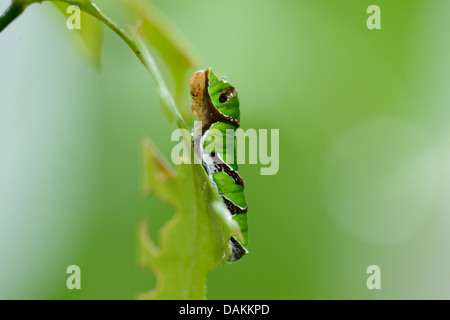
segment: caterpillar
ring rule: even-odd
[[[243,243],[232,236],[229,241],[229,247],[231,252],[228,262],[234,262],[239,260],[247,253],[248,239],[247,212],[248,206],[244,194],[244,183],[238,172],[238,166],[236,162],[236,147],[234,134],[230,136],[230,131],[234,132],[240,125],[240,115],[239,102],[236,89],[227,82],[226,78],[217,78],[212,72],[212,68],[195,72],[190,81],[190,89],[192,104],[191,110],[198,118],[193,130],[194,151],[202,162],[208,176],[217,190],[222,200],[234,219],[240,227],[243,238]],[[227,161],[227,151],[232,151],[232,161]],[[233,150],[227,149],[231,142]]]

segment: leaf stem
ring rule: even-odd
[[[179,128],[186,128],[186,125],[178,110],[171,94],[156,63],[143,42],[139,37],[133,38],[124,30],[120,27],[108,17],[102,13],[98,7],[89,0],[14,0],[7,10],[0,18],[0,32],[20,15],[25,9],[29,5],[34,2],[40,2],[44,1],[51,2],[64,2],[73,5],[77,5],[80,9],[96,18],[103,23],[119,36],[131,49],[146,68],[153,78],[157,86],[158,93],[161,99],[166,105],[170,111],[176,123]]]
[[[102,22],[119,36],[132,50],[151,75],[156,83],[159,96],[169,109],[173,116],[179,128],[186,128],[185,123],[178,110],[170,92],[153,58],[140,38],[131,38],[129,34],[109,18],[101,12],[95,4],[89,2],[87,6],[84,10],[95,17]],[[62,1],[70,2],[70,0],[64,0]],[[45,0],[48,1],[55,1],[53,0]]]
[[[97,9],[96,13],[93,15],[107,26],[119,36],[132,50],[151,75],[156,83],[159,96],[169,109],[176,120],[177,126],[180,128],[186,128],[185,123],[178,110],[170,92],[156,63],[151,55],[148,51],[146,46],[139,37],[133,39],[121,28],[106,16],[102,14],[100,10]]]
[[[4,13],[0,18],[0,32],[1,32],[22,13],[25,9],[31,2],[29,1],[13,1],[6,11]]]

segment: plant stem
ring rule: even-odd
[[[156,84],[159,96],[169,109],[173,116],[179,128],[186,128],[185,123],[178,110],[170,92],[152,56],[148,51],[145,44],[143,43],[141,39],[135,37],[133,38],[126,32],[108,17],[102,13],[98,7],[93,3],[89,1],[79,4],[81,9],[96,18],[103,23],[119,36],[131,49],[152,76]],[[46,1],[62,1],[71,4],[78,4],[81,0],[43,0]]]
[[[0,18],[0,32],[1,32],[24,11],[26,7],[30,4],[29,2],[25,2],[13,1],[6,11],[4,13]]]
[[[123,29],[118,26],[110,19],[101,12],[96,6],[92,5],[92,6],[95,11],[86,11],[101,21],[119,36],[132,50],[151,75],[156,83],[159,96],[170,110],[175,119],[177,126],[180,128],[186,129],[185,123],[178,110],[170,92],[169,91],[163,78],[153,58],[147,49],[145,44],[138,38],[132,39]]]
[[[14,0],[7,10],[0,18],[0,32],[19,16],[25,9],[29,5],[34,2],[40,2],[44,1],[53,2],[64,2],[72,5],[76,5],[80,7],[80,9],[93,16],[102,22],[119,36],[132,50],[149,72],[153,78],[157,86],[158,93],[161,99],[167,106],[174,117],[176,123],[179,128],[186,128],[185,122],[181,116],[162,76],[153,58],[140,38],[134,39],[114,22],[102,13],[96,5],[89,0]]]

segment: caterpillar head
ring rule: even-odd
[[[197,71],[191,78],[190,84],[192,101],[192,109],[202,122],[219,121],[230,123],[239,126],[240,115],[238,95],[236,89],[227,82],[226,78],[217,78],[212,72],[212,68],[211,68],[205,70]]]

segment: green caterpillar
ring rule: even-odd
[[[192,76],[190,84],[192,103],[192,110],[199,120],[194,128],[194,150],[199,157],[209,177],[215,186],[221,198],[240,228],[243,236],[243,243],[234,237],[229,240],[231,254],[228,261],[233,262],[238,260],[247,253],[248,240],[247,229],[247,203],[243,192],[244,188],[244,183],[238,172],[238,167],[236,163],[235,140],[234,135],[230,135],[230,129],[233,133],[240,125],[240,117],[239,102],[236,89],[223,78],[218,79],[212,72],[212,68],[205,70],[198,71]],[[233,152],[232,161],[224,162],[227,158],[227,150]],[[233,150],[227,149],[231,142]]]

